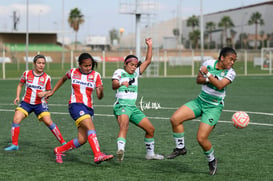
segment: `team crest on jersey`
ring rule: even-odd
[[[43,86],[44,86],[45,82],[45,78],[44,77],[40,77],[39,80],[38,85]]]
[[[125,112],[125,110],[126,109],[122,108],[122,112]]]
[[[92,82],[93,82],[94,76],[92,75],[88,75],[87,80],[87,81]]]
[[[221,74],[222,78],[225,74],[225,71],[222,71]]]
[[[80,116],[84,115],[85,113],[83,110],[79,112]]]

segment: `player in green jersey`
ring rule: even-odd
[[[117,139],[117,145],[118,149],[117,154],[117,160],[122,161],[124,157],[125,148],[126,140],[126,136],[128,131],[129,123],[130,122],[136,125],[141,128],[146,132],[144,140],[146,147],[146,160],[153,160],[151,159],[159,160],[164,159],[164,156],[154,153],[154,133],[155,129],[149,120],[144,114],[143,112],[136,107],[136,103],[138,90],[138,77],[144,72],[151,62],[152,56],[152,39],[150,38],[145,39],[147,47],[146,58],[142,64],[135,55],[129,55],[125,58],[124,63],[124,69],[117,69],[114,73],[112,79],[112,89],[116,91],[116,100],[114,104],[113,112],[117,119],[119,126],[119,131]]]
[[[224,99],[226,95],[226,88],[230,83],[234,81],[236,74],[233,68],[232,68],[237,56],[236,50],[226,47],[221,50],[218,60],[207,60],[203,63],[197,76],[197,80],[196,81],[198,84],[202,84],[201,92],[197,98],[181,106],[172,116],[170,120],[172,125],[173,135],[176,145],[176,147],[171,154],[167,156],[168,159],[172,159],[180,155],[185,155],[187,151],[184,142],[184,128],[183,124],[184,122],[201,116],[201,121],[198,129],[197,136],[197,140],[207,158],[209,165],[209,172],[212,176],[216,173],[217,165],[217,161],[214,155],[214,150],[212,145],[208,138],[219,119],[224,105]]]

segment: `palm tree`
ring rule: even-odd
[[[199,26],[199,18],[196,16],[194,15],[190,17],[187,19],[187,27],[192,27],[192,32],[195,28],[195,27]]]
[[[216,28],[216,24],[214,22],[210,21],[206,23],[206,31],[208,32],[209,36],[209,47],[208,47],[210,50],[210,46],[212,41],[212,33]]]
[[[218,26],[223,28],[223,35],[224,45],[226,44],[227,34],[227,30],[230,28],[234,27],[234,23],[233,22],[229,16],[223,16],[219,23],[218,22]]]
[[[252,25],[255,24],[255,49],[257,49],[257,45],[258,29],[258,25],[264,25],[264,20],[262,19],[262,15],[258,12],[254,12],[251,16],[248,22],[248,25]]]
[[[190,43],[191,49],[192,47],[192,37],[194,33],[195,35],[194,31],[196,26],[197,28],[199,25],[199,18],[196,16],[194,15],[190,17],[187,19],[187,27],[191,27],[192,28],[192,32],[189,33],[190,41],[191,39]]]
[[[199,30],[195,30],[191,32],[190,32],[189,36],[192,43],[193,41],[193,45],[195,45],[195,49],[197,49],[199,46],[198,40],[200,39],[200,31]]]
[[[77,33],[79,29],[80,23],[81,25],[84,21],[83,17],[84,17],[81,12],[78,8],[75,8],[71,10],[69,14],[68,22],[68,24],[69,22],[71,29],[72,27],[75,32],[75,50],[77,50]]]

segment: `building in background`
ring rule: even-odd
[[[218,48],[222,47],[224,43],[223,36],[223,29],[218,26],[218,24],[223,16],[229,16],[233,23],[234,27],[228,29],[227,34],[227,38],[226,40],[236,48],[253,48],[254,44],[255,36],[255,25],[248,25],[248,21],[249,21],[253,13],[258,12],[261,14],[261,18],[265,21],[263,26],[258,26],[258,37],[259,43],[266,39],[271,40],[264,45],[259,44],[259,47],[264,46],[273,46],[272,41],[270,35],[273,36],[273,25],[272,21],[273,13],[273,1],[266,1],[266,2],[245,6],[240,7],[212,13],[203,15],[205,35],[207,33],[205,27],[207,22],[214,22],[216,25],[216,30],[212,34],[212,40],[215,44],[214,48]],[[187,26],[187,19],[180,20],[182,19],[179,17],[168,20],[156,24],[152,23],[147,26],[145,24],[145,20],[147,23],[147,19],[144,19],[142,23],[143,25],[141,31],[141,44],[144,48],[145,44],[144,41],[145,37],[151,36],[156,47],[161,48],[171,49],[174,47],[174,43],[175,37],[173,32],[177,27],[179,21],[182,21],[182,28],[181,26],[182,34],[182,42],[183,46],[177,46],[177,48],[183,48],[181,47],[189,48],[189,34],[192,30],[192,28]],[[120,44],[120,48],[135,48],[135,34],[131,33],[122,37]],[[241,34],[246,34],[247,36],[246,40],[249,46],[250,47],[243,47],[240,38]],[[205,44],[208,43],[208,36],[205,36]],[[177,45],[180,40],[176,40]],[[169,44],[171,40],[172,45]]]

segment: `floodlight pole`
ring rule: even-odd
[[[62,62],[61,60],[62,64],[62,67],[61,65],[62,69],[63,71],[64,69],[64,58],[65,58],[64,54],[65,56],[64,51],[64,0],[62,0]]]
[[[29,2],[30,1],[26,0],[26,70],[28,70],[28,52],[29,38],[28,26],[28,22],[29,14],[28,16],[29,8]]]
[[[204,52],[204,27],[203,22],[204,24],[203,19],[203,5],[202,0],[200,0],[200,29],[201,33],[200,31],[201,35],[200,34],[201,38],[200,36],[201,42],[201,62],[203,62]]]
[[[135,36],[136,40],[136,56],[137,56],[140,61],[141,59],[141,55],[140,40],[140,26],[141,14],[136,14],[136,38]]]

